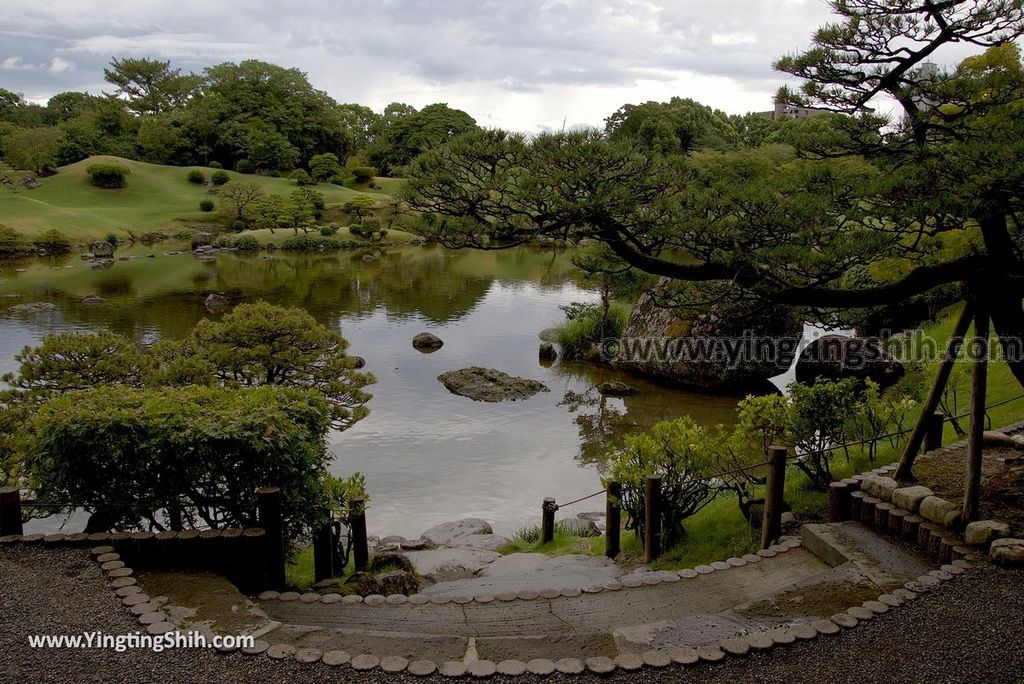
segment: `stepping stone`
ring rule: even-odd
[[[527,590],[519,591],[516,595],[518,599],[527,601],[539,599],[539,594],[537,591]]]
[[[343,596],[342,600],[343,604],[348,605],[359,604],[363,602],[363,597],[356,595],[346,595],[348,596]]]
[[[539,591],[540,597],[547,599],[553,599],[559,597],[560,593],[560,590],[551,588],[543,589]]]
[[[678,647],[667,653],[674,663],[684,665],[690,665],[695,664],[700,659],[696,649],[689,647]]]
[[[150,602],[141,603],[130,607],[130,612],[136,616],[140,616],[146,613],[157,611],[160,607],[155,603],[150,601]]]
[[[635,671],[640,669],[643,665],[643,659],[638,655],[631,653],[623,653],[615,657],[614,661],[617,667],[626,671]]]
[[[110,582],[110,586],[116,589],[136,585],[138,581],[133,577],[120,577]]]
[[[891,609],[887,605],[879,601],[869,601],[871,600],[863,602],[862,606],[873,613],[878,614],[882,614],[886,613]]]
[[[380,666],[383,671],[389,673],[396,673],[404,671],[410,662],[405,658],[400,656],[386,656],[380,660]]]
[[[423,677],[431,675],[437,670],[437,666],[433,661],[427,660],[416,660],[409,663],[407,670],[408,673],[418,677]]]
[[[746,565],[749,563],[744,559],[735,557],[727,559],[726,563],[733,567],[741,567]]]
[[[150,601],[150,596],[141,593],[132,594],[123,598],[122,603],[129,607],[142,603],[146,603]]]
[[[556,661],[555,665],[556,671],[566,674],[578,674],[583,672],[585,668],[585,665],[583,661],[577,658],[563,658]]]
[[[106,562],[101,565],[101,570],[108,571],[125,567],[125,562],[118,560],[114,560]]]
[[[849,629],[855,627],[860,621],[854,616],[847,612],[845,613],[839,613],[831,616],[830,620],[840,627]]]
[[[337,667],[350,662],[350,654],[341,650],[332,650],[324,653],[321,660],[324,664],[333,667]]]
[[[655,650],[649,650],[644,652],[641,656],[645,665],[650,667],[661,668],[666,667],[672,663],[672,660],[668,654]]]
[[[850,608],[846,612],[847,614],[858,620],[871,620],[875,615],[875,613],[869,609],[862,606],[855,606]]]
[[[542,676],[550,674],[554,672],[556,667],[554,661],[547,659],[533,659],[527,662],[526,666],[529,673]]]
[[[155,624],[166,620],[166,615],[160,611],[146,612],[138,617],[140,624],[145,625]]]
[[[496,671],[496,665],[492,661],[486,660],[480,660],[467,664],[466,670],[472,677],[479,678],[485,678],[494,675]]]
[[[763,632],[759,632],[748,635],[744,638],[751,648],[756,651],[766,651],[770,650],[774,647],[775,643],[769,634]]]
[[[794,643],[797,637],[791,630],[784,628],[777,628],[768,633],[774,644],[779,645],[786,645]]]
[[[265,591],[260,593],[257,598],[262,601],[271,600],[275,600],[279,598],[280,592],[271,590],[269,591]]]
[[[571,588],[564,588],[560,590],[559,595],[563,597],[571,598],[580,596],[582,594],[582,590],[579,588],[569,587]],[[676,576],[676,581],[678,581],[678,576]],[[476,599],[479,600],[480,596]]]
[[[739,638],[732,639],[728,639],[722,642],[721,647],[726,654],[734,656],[739,656],[746,655],[749,651],[751,647],[747,641]]]
[[[246,646],[241,649],[242,653],[249,655],[257,655],[266,652],[270,646],[270,645],[266,640],[257,640],[251,646]]]
[[[336,603],[341,601],[343,597],[339,594],[333,593],[329,593],[331,594],[326,594],[321,597],[321,602],[325,604],[331,604]]]
[[[840,626],[831,620],[817,620],[811,623],[811,627],[820,635],[834,635],[842,631]]]
[[[905,601],[894,594],[883,594],[878,597],[878,602],[882,603],[891,608],[899,607]]]
[[[120,555],[113,552],[112,547],[104,547],[107,548],[111,548],[111,551],[100,554],[96,557],[96,561],[102,564],[106,562],[120,560]]]
[[[429,597],[421,594],[415,594],[408,597],[408,603],[412,605],[423,605],[429,603],[430,599]]]
[[[313,648],[303,648],[296,651],[295,658],[298,662],[307,664],[317,662],[323,657],[323,653],[319,649]]]
[[[296,647],[290,644],[276,644],[269,647],[266,654],[270,659],[281,660],[294,656],[297,650]]]
[[[283,592],[278,595],[278,600],[287,602],[290,601],[295,601],[299,599],[300,594],[297,592],[288,591],[290,592]]]
[[[749,563],[757,563],[763,561],[762,557],[756,554],[747,554],[742,557],[743,560],[745,560]]]
[[[621,579],[622,586],[629,588],[638,588],[643,586],[644,582],[640,577],[634,576],[627,576]]]
[[[588,658],[586,661],[586,666],[588,670],[596,674],[607,674],[613,672],[616,666],[615,662],[610,658],[602,656]]]
[[[506,676],[518,676],[524,674],[526,671],[526,663],[518,660],[503,660],[497,664],[496,669],[497,673]]]
[[[361,671],[368,671],[377,667],[380,663],[380,659],[376,656],[369,654],[359,654],[352,658],[351,665],[354,670]]]
[[[719,662],[725,658],[725,654],[719,646],[715,645],[710,645],[706,646],[701,646],[696,649],[700,660],[708,662]]]
[[[622,583],[618,581],[613,580],[608,582],[603,583],[602,586],[606,591],[614,591],[621,590],[623,587]]]
[[[110,571],[107,573],[109,578],[115,579],[122,578],[126,578],[132,576],[133,572],[132,568],[122,567]]]
[[[711,567],[716,570],[727,570],[732,567],[728,563],[721,561],[716,561],[711,563]]]
[[[386,601],[386,597],[382,595],[378,594],[372,594],[367,596],[363,598],[363,603],[370,606],[378,606],[383,605]]]
[[[683,579],[692,579],[698,577],[699,573],[692,569],[685,569],[678,571],[678,575]]]
[[[473,601],[473,597],[469,595],[458,595],[452,597],[452,602],[459,605],[464,605],[469,603]],[[557,592],[555,594],[557,597]]]
[[[810,625],[805,623],[797,623],[790,626],[787,630],[795,635],[796,638],[800,640],[810,640],[816,638],[818,634],[817,630]]]
[[[896,596],[905,601],[911,601],[917,598],[918,594],[905,588],[900,588],[893,591],[892,594]]]
[[[121,598],[125,598],[129,596],[141,593],[141,589],[136,585],[131,585],[133,586],[122,587],[115,590],[115,595]]]
[[[442,664],[439,669],[440,674],[445,677],[456,678],[464,676],[467,671],[466,665],[464,663],[457,661],[449,661]]]
[[[164,634],[175,629],[175,625],[169,622],[158,622],[148,625],[146,628],[146,632],[152,635],[159,635]]]
[[[696,567],[693,569],[700,574],[709,574],[714,572],[714,568],[709,565],[700,565]]]
[[[481,604],[486,604],[491,603],[495,601],[495,596],[490,594],[482,594],[474,597],[474,601]]]
[[[97,557],[105,554],[112,553],[115,551],[114,547],[107,545],[97,546],[90,549],[90,555]]]

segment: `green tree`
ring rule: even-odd
[[[363,218],[372,215],[376,206],[376,202],[373,198],[366,195],[358,195],[346,201],[342,206],[342,210],[359,218]]]
[[[387,175],[393,174],[398,168],[407,164],[419,154],[452,138],[477,128],[475,120],[465,112],[440,103],[426,106],[421,111],[409,111],[397,108],[390,114],[385,110],[386,129],[368,153],[371,163]]]
[[[638,105],[627,104],[606,119],[606,131],[613,142],[629,141],[646,152],[664,155],[683,154],[699,148],[725,149],[734,146],[738,140],[738,135],[729,122],[727,115],[692,100],[675,97],[667,103],[649,102]]]
[[[266,192],[259,183],[252,181],[233,181],[227,183],[220,188],[218,196],[221,200],[221,207],[236,221],[240,221],[245,224],[249,224],[254,218],[253,212],[258,204],[265,198]]]
[[[59,129],[51,127],[25,129],[8,136],[5,141],[5,156],[7,163],[16,168],[30,170],[41,174],[48,168],[56,165],[57,156],[62,136]]]
[[[314,155],[309,162],[310,174],[313,179],[318,182],[324,182],[328,180],[339,173],[340,169],[339,159],[334,153],[325,153],[324,154]]]
[[[114,58],[104,70],[104,80],[117,87],[113,96],[124,99],[129,109],[136,114],[161,114],[184,105],[203,82],[201,78],[192,74],[182,75],[180,69],[171,69],[170,62],[146,58]]]

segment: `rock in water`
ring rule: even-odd
[[[444,344],[443,340],[436,336],[427,332],[417,334],[412,341],[413,347],[422,352],[431,352],[441,348]]]
[[[215,293],[210,293],[205,301],[205,305],[208,309],[215,310],[222,310],[230,305],[230,300],[222,295]]]
[[[90,245],[89,251],[94,255],[94,258],[113,258],[115,251],[115,246],[109,242],[105,241],[93,241]]]
[[[81,301],[82,304],[98,304],[102,303],[106,301],[105,299],[99,296],[95,295],[86,295]]]
[[[838,335],[823,335],[810,343],[802,352],[795,369],[796,380],[802,383],[813,384],[817,379],[836,380],[848,378],[863,380],[869,379],[875,382],[883,389],[890,386],[903,377],[905,371],[902,364],[881,348],[881,343],[877,338],[853,337]]]
[[[9,312],[15,315],[26,316],[55,313],[59,311],[59,307],[53,303],[45,302],[30,302],[32,303],[19,304],[10,308]]]
[[[603,395],[617,397],[632,396],[638,394],[639,390],[632,386],[622,382],[613,381],[601,383],[597,387],[598,392]]]
[[[479,401],[494,402],[510,400],[526,399],[541,391],[548,392],[548,387],[539,381],[512,376],[497,370],[478,367],[471,367],[440,374],[438,378],[452,393]]]
[[[712,392],[733,394],[766,393],[777,391],[768,379],[787,371],[791,364],[802,332],[802,322],[791,308],[723,297],[697,310],[691,307],[675,309],[667,307],[648,292],[640,297],[629,319],[617,349],[606,349],[615,365],[638,373],[666,378],[684,386]],[[664,278],[658,285],[662,298],[670,283]]]
[[[542,342],[539,347],[539,361],[553,361],[557,359],[557,351],[553,343],[547,342]]]

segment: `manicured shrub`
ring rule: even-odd
[[[322,226],[320,229],[320,234],[328,237],[334,235],[339,231],[340,227],[338,224],[333,223],[328,225]]]
[[[122,165],[116,164],[104,163],[89,166],[86,171],[93,186],[106,189],[119,189],[125,187],[127,176],[131,175],[130,169]]]
[[[335,175],[329,179],[329,183],[335,185],[340,186],[344,186],[345,182],[345,178],[339,175]]]
[[[290,176],[291,179],[296,181],[299,186],[312,185],[316,183],[304,169],[295,169]]]
[[[358,247],[360,244],[356,242],[348,240],[340,240],[330,237],[307,235],[299,235],[290,237],[281,243],[280,248],[286,251],[304,252],[325,251],[336,251],[341,249]]]
[[[211,176],[211,180],[214,185],[218,186],[226,184],[230,179],[229,175],[225,171],[221,170],[216,170]]]
[[[250,160],[246,159],[240,159],[236,164],[235,170],[239,173],[246,174],[251,174],[255,172],[255,166]]]
[[[222,169],[223,165],[218,161],[213,161],[209,162],[208,167],[212,169]]]
[[[49,254],[57,254],[70,252],[73,248],[73,244],[69,238],[63,233],[56,229],[50,229],[34,240],[33,243],[37,248]]]
[[[108,233],[105,238],[105,241],[109,244],[116,247],[120,242],[120,240],[116,234],[112,233]]]
[[[174,236],[175,239],[185,242],[190,242],[197,232],[196,228],[185,228],[180,231],[176,234]]]
[[[215,204],[212,200],[208,199],[202,199],[199,205],[200,209],[204,212],[211,212],[215,209]]]
[[[350,169],[357,183],[368,183],[373,177],[377,175],[378,171],[376,168],[369,166],[358,166]]]
[[[189,182],[200,185],[205,184],[206,180],[205,174],[201,171],[197,169],[194,169],[189,172],[188,177]]]
[[[268,177],[275,178],[281,178],[282,176],[281,172],[280,171],[275,169],[276,170],[270,170],[267,174]]]
[[[251,235],[223,235],[218,237],[215,243],[218,247],[235,249],[241,251],[258,251],[260,247],[259,243],[255,236]]]

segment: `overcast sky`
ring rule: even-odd
[[[313,84],[341,102],[358,102],[379,110],[392,100],[420,106],[439,101],[466,110],[482,125],[529,131],[584,124],[602,125],[603,119],[624,103],[689,97],[732,113],[771,109],[771,97],[783,78],[771,69],[773,58],[805,47],[812,32],[830,17],[824,0],[448,0],[309,0],[305,2],[210,0],[1,0],[0,5],[0,86],[39,102],[62,90],[103,91],[102,68],[113,56],[147,56],[167,59],[189,72],[217,63],[256,58],[305,71]]]

